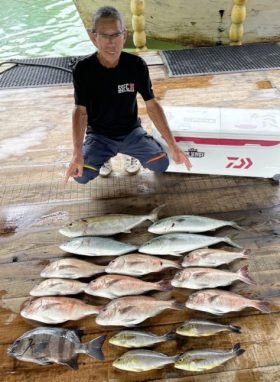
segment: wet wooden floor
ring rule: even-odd
[[[176,174],[155,175],[146,170],[135,176],[129,176],[124,173],[121,158],[114,159],[114,171],[111,177],[97,180],[85,186],[79,185],[72,181],[67,186],[62,185],[66,166],[71,156],[71,113],[73,101],[72,86],[54,87],[0,91],[1,128],[0,133],[1,182],[0,249],[0,289],[1,293],[0,326],[0,380],[4,382],[71,381],[144,381],[247,382],[280,381],[280,346],[279,342],[280,324],[280,190],[279,185],[268,179]],[[111,364],[125,349],[115,347],[106,341],[104,346],[105,362],[99,362],[80,354],[78,371],[73,371],[58,365],[46,367],[18,361],[7,356],[7,348],[15,339],[34,326],[19,315],[20,306],[28,298],[30,289],[40,281],[40,271],[50,261],[66,255],[58,246],[66,239],[58,233],[58,228],[67,221],[80,217],[106,213],[145,213],[162,203],[166,203],[159,217],[181,214],[197,214],[229,220],[236,219],[245,227],[245,231],[236,231],[227,227],[216,232],[219,236],[236,234],[233,239],[245,248],[250,248],[253,254],[249,262],[250,275],[259,283],[255,287],[236,282],[230,289],[251,298],[263,298],[270,301],[271,314],[263,314],[251,309],[217,318],[212,315],[186,310],[178,312],[167,311],[138,325],[157,334],[162,334],[176,327],[190,317],[215,319],[223,323],[231,323],[242,327],[242,334],[224,334],[206,338],[184,338],[155,346],[154,350],[172,355],[191,349],[206,348],[229,349],[238,342],[246,350],[243,355],[213,370],[203,373],[193,373],[177,370],[170,366],[160,370],[136,374],[115,370]],[[146,56],[148,61],[153,64],[150,68],[156,94],[162,105],[169,105],[280,108],[280,71],[268,71],[168,79],[157,55],[151,54]],[[93,317],[74,322],[69,322],[63,326],[84,329],[83,342],[102,334],[112,335],[117,329],[97,326]],[[116,236],[126,242],[140,244],[152,236],[147,232],[147,223],[129,233]],[[178,289],[171,294],[178,302],[185,302],[191,291]],[[160,274],[149,275],[145,279],[154,280],[171,277],[174,272],[169,270]],[[145,127],[150,127],[143,102],[139,99],[139,110]],[[79,295],[82,300],[103,304],[105,300]],[[236,261],[227,268],[237,271],[246,261]],[[109,259],[101,258],[97,261],[106,264]]]

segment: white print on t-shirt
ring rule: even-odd
[[[118,85],[118,91],[119,95],[120,93],[129,92],[134,92],[135,87],[134,83],[125,83],[127,84]]]

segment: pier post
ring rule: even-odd
[[[146,42],[145,23],[144,11],[145,7],[145,1],[143,0],[131,0],[130,7],[131,7],[132,19],[133,38],[133,42],[136,48],[136,50],[141,51],[147,50]]]
[[[246,1],[248,0],[233,0],[233,5],[231,13],[231,24],[229,32],[230,45],[242,45],[242,40],[244,32],[244,30],[243,23],[246,17]]]

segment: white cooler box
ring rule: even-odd
[[[163,108],[166,114],[172,132],[178,144],[189,157],[193,165],[191,173],[227,175],[273,178],[278,181],[280,177],[280,111],[276,109],[246,109],[212,108],[171,106]],[[172,172],[188,172],[185,166],[176,164],[169,155],[171,161],[167,171]],[[165,141],[161,138],[158,131],[153,126],[152,133],[165,149],[167,148]]]

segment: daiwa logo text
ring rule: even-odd
[[[134,84],[135,83],[125,83],[127,84],[118,85],[118,91],[119,95],[120,93],[129,92],[134,92],[135,87]]]

